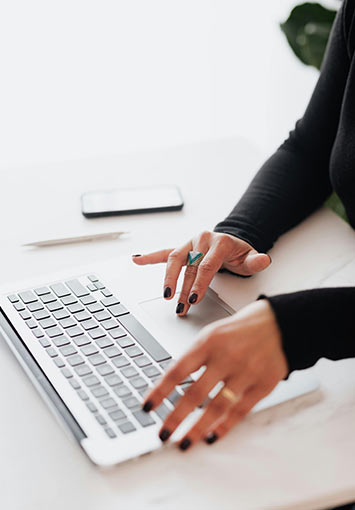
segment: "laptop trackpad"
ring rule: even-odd
[[[175,337],[183,338],[186,343],[190,345],[195,338],[199,330],[206,325],[231,315],[234,311],[228,305],[221,300],[215,292],[209,289],[204,298],[198,305],[191,306],[187,315],[183,317],[178,317],[175,312],[178,301],[178,292],[174,299],[168,301],[160,297],[138,303],[150,317],[159,324],[159,326],[163,331],[167,331]]]

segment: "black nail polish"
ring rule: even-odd
[[[182,303],[178,303],[178,304],[176,308],[176,313],[179,314],[183,312],[184,308],[184,304]]]
[[[143,409],[143,411],[147,413],[153,408],[153,402],[149,400],[144,404]]]
[[[197,300],[198,299],[198,295],[196,293],[192,293],[189,298],[189,302],[190,304],[194,304]]]
[[[132,257],[139,257],[142,255],[140,254],[136,254],[132,255]]]
[[[209,434],[205,439],[205,442],[208,444],[213,444],[216,440],[217,442],[218,436],[218,435],[214,433]]]
[[[191,442],[189,438],[186,438],[180,443],[179,448],[184,451],[188,449],[190,447],[191,443]]]
[[[171,297],[171,289],[170,287],[166,287],[164,290],[164,298],[168,298]]]
[[[159,437],[164,443],[169,437],[170,435],[170,433],[169,429],[164,429],[160,432]]]

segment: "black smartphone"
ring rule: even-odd
[[[88,192],[84,193],[81,197],[82,214],[88,218],[107,216],[143,213],[181,210],[183,206],[183,201],[181,193],[178,187],[174,186],[160,186],[158,187],[140,187],[116,189],[99,191]]]

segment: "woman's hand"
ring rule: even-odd
[[[210,402],[197,422],[186,434],[179,444],[182,451],[202,439],[210,443],[223,436],[235,425],[242,420],[258,401],[267,395],[288,372],[287,362],[281,346],[281,334],[272,309],[267,300],[260,300],[247,306],[231,317],[216,322],[204,328],[200,333],[196,345],[170,369],[162,380],[146,398],[143,408],[146,412],[159,407],[163,399],[169,395],[173,389],[189,375],[204,366],[205,370],[198,380],[188,388],[162,426],[159,435],[162,441],[166,440],[189,414],[206,399],[210,391],[221,381],[226,385]]]
[[[205,231],[180,248],[163,250],[144,255],[133,256],[133,260],[136,264],[143,265],[167,262],[163,294],[166,299],[172,299],[175,294],[177,281],[182,268],[186,264],[188,252],[192,250],[202,252],[205,256],[201,263],[198,267],[192,266],[187,266],[176,312],[181,316],[186,314],[191,304],[196,304],[200,302],[216,272],[222,267],[240,275],[248,276],[261,271],[270,265],[272,259],[266,254],[260,254],[250,245],[244,241],[231,235]]]

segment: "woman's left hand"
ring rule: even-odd
[[[159,436],[164,442],[188,415],[207,398],[209,393],[219,381],[223,381],[224,387],[210,402],[205,409],[203,414],[178,444],[183,451],[203,438],[210,443],[223,436],[234,426],[242,420],[258,401],[265,397],[288,372],[288,365],[282,349],[281,334],[274,314],[267,300],[260,300],[250,304],[232,316],[209,325],[201,330],[195,346],[176,363],[146,398],[143,408],[146,412],[158,407],[166,396],[190,374],[204,366],[205,370],[199,379],[189,387],[166,419],[159,432]]]

